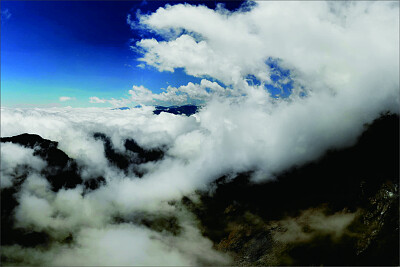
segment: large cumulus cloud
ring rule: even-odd
[[[292,68],[309,79],[321,81],[321,85],[334,87],[353,86],[348,82],[356,82],[374,73],[381,82],[396,83],[393,75],[398,72],[398,65],[393,58],[398,59],[398,5],[393,2],[353,2],[348,4],[339,2],[296,2],[284,3],[269,1],[259,2],[248,12],[229,12],[223,9],[213,11],[204,6],[180,5],[166,6],[149,15],[139,16],[140,23],[164,37],[166,41],[158,41],[154,39],[143,39],[137,42],[137,46],[143,48],[145,52],[142,61],[163,71],[172,71],[176,68],[184,68],[188,74],[196,76],[208,75],[218,79],[227,84],[239,84],[247,74],[252,74],[264,81],[269,81],[269,71],[264,62],[270,57],[281,58],[286,66]],[[384,68],[378,72],[392,78],[387,81],[377,73],[377,64]],[[176,38],[171,32],[185,32]]]

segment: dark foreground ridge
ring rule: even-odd
[[[162,149],[156,149],[146,150],[141,147],[137,144],[135,140],[131,139],[126,139],[124,143],[125,153],[118,152],[114,147],[109,137],[102,133],[97,132],[92,135],[96,140],[100,140],[103,142],[104,146],[105,155],[109,162],[127,173],[132,172],[139,177],[142,177],[144,173],[139,170],[138,165],[151,161],[156,161],[160,160],[164,157],[164,153]]]
[[[390,114],[385,114],[365,128],[355,145],[341,150],[330,150],[320,159],[302,166],[295,166],[282,173],[277,173],[275,181],[259,184],[251,183],[252,171],[239,174],[226,174],[213,183],[211,191],[196,192],[200,202],[192,201],[190,197],[184,197],[181,202],[172,205],[182,205],[194,213],[198,220],[203,235],[211,239],[216,249],[233,255],[235,265],[399,265],[399,116]],[[83,180],[80,175],[82,166],[57,147],[58,143],[33,134],[23,134],[18,136],[1,138],[1,143],[11,142],[34,150],[33,155],[42,158],[49,165],[39,174],[48,180],[54,192],[83,185],[85,194],[107,184],[102,176]],[[26,247],[39,247],[43,249],[52,242],[57,242],[44,232],[37,232],[27,229],[15,227],[13,212],[18,203],[17,193],[31,172],[30,167],[19,165],[15,170],[12,187],[1,189],[1,244],[5,246],[16,244]],[[103,143],[105,156],[111,165],[139,178],[144,174],[140,164],[163,159],[166,148],[148,150],[143,148],[133,139],[125,139],[123,151],[117,150],[108,136],[102,133],[93,133],[93,138]],[[179,221],[172,216],[144,214],[133,218],[114,218],[115,223],[135,223],[159,232],[167,231],[175,235],[180,235]],[[73,244],[75,238],[72,234],[61,243]],[[3,255],[2,261],[7,262]]]
[[[80,175],[81,166],[60,149],[57,142],[44,139],[38,135],[25,133],[17,136],[0,138],[1,143],[11,142],[33,150],[33,156],[38,156],[48,164],[39,174],[47,179],[51,186],[52,191],[57,192],[62,189],[71,189],[75,188],[79,185],[83,185],[84,189],[83,194],[96,189],[106,184],[105,178],[101,176],[93,177],[83,180]],[[20,191],[21,186],[31,173],[33,171],[30,166],[18,165],[14,171],[13,186],[8,188],[1,188],[1,245],[7,245],[18,244],[23,246],[32,247],[45,244],[50,241],[47,234],[43,232],[37,232],[20,228],[14,228],[13,212],[18,203],[16,194]],[[94,139],[103,141],[104,147],[104,153],[110,164],[115,166],[123,170],[127,173],[131,172],[140,178],[145,173],[141,170],[139,165],[146,162],[159,160],[165,155],[161,149],[146,150],[141,147],[132,139],[125,140],[124,146],[126,150],[122,153],[116,151],[109,137],[102,133],[93,133]]]
[[[62,187],[67,188],[75,188],[77,184],[82,183],[82,179],[78,174],[78,167],[75,161],[67,156],[62,150],[58,149],[58,144],[57,142],[44,139],[38,135],[34,134],[25,134],[27,133],[12,137],[1,138],[1,143],[9,142],[29,148],[34,149],[33,156],[38,156],[47,162],[48,166],[44,170],[43,174],[51,184],[54,191],[59,191]]]
[[[222,251],[233,253],[236,265],[370,265],[399,265],[399,117],[395,115],[385,115],[366,127],[365,131],[354,146],[340,150],[331,150],[318,160],[300,167],[295,167],[277,175],[276,180],[261,184],[250,183],[251,172],[239,174],[234,180],[224,175],[214,183],[215,190],[212,195],[208,192],[198,192],[202,202],[199,206],[186,197],[182,202],[196,214],[201,223],[203,234],[209,237],[214,243],[216,248]],[[345,226],[339,227],[342,220],[349,220]]]

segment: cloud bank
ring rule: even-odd
[[[163,37],[166,41],[158,41],[154,39],[142,39],[135,44],[144,51],[144,55],[140,60],[162,71],[172,71],[176,68],[184,68],[188,74],[201,77],[206,75],[217,79],[227,85],[243,86],[243,78],[251,73],[263,82],[269,82],[271,70],[264,64],[269,57],[281,59],[283,64],[307,82],[307,86],[319,91],[326,87],[345,91],[340,87],[351,87],[362,80],[362,76],[377,70],[372,62],[384,65],[398,57],[398,27],[396,23],[398,19],[398,5],[393,2],[380,3],[376,2],[349,3],[331,2],[297,2],[283,3],[269,1],[259,2],[249,11],[230,12],[224,9],[210,10],[204,6],[176,5],[160,8],[153,14],[139,16],[140,24]],[[397,69],[387,67],[381,72],[393,77]],[[390,81],[383,81],[393,83],[395,79]]]
[[[130,99],[104,99],[90,97],[92,103],[113,103],[117,106],[134,102],[146,105],[131,110],[113,110],[102,108],[1,109],[1,136],[12,136],[23,133],[34,133],[59,143],[59,148],[80,165],[79,172],[83,179],[99,176],[105,177],[106,185],[84,194],[82,186],[53,192],[39,171],[47,165],[34,157],[31,150],[12,144],[1,145],[2,176],[6,177],[4,187],[12,186],[17,161],[32,167],[29,174],[17,195],[18,205],[15,212],[15,219],[19,227],[47,232],[53,243],[49,250],[22,248],[16,245],[3,247],[3,254],[16,261],[24,259],[30,264],[67,265],[174,265],[229,264],[229,257],[213,250],[211,242],[201,235],[191,214],[182,207],[170,203],[199,189],[207,189],[209,184],[222,175],[254,170],[253,181],[265,181],[273,179],[274,175],[294,165],[300,165],[315,159],[328,149],[342,147],[352,144],[361,132],[364,124],[370,122],[385,111],[399,113],[399,19],[397,2],[269,2],[258,2],[250,8],[247,4],[234,13],[220,7],[216,10],[190,4],[167,6],[147,15],[138,15],[138,22],[132,23],[159,35],[164,40],[142,39],[135,46],[144,53],[140,60],[160,71],[173,71],[177,68],[183,68],[187,74],[203,78],[199,84],[189,83],[176,88],[170,87],[160,94],[155,94],[143,86],[133,86]],[[165,156],[162,160],[140,164],[144,174],[140,179],[133,173],[126,173],[109,163],[106,158],[102,141],[92,137],[97,131],[108,135],[116,151],[125,152],[124,140],[132,138],[144,149],[164,148]],[[265,86],[274,83],[274,70],[267,61],[274,60],[283,68],[289,70],[293,85],[292,93],[286,98],[273,98]],[[161,102],[184,103],[192,99],[201,100],[204,104],[198,114],[188,117],[164,113],[153,115],[153,107],[147,105]],[[150,215],[175,216],[182,231],[176,235],[164,231],[159,232],[131,222]],[[75,245],[62,243],[71,233]],[[249,83],[249,74],[256,79],[258,83]],[[116,224],[115,217],[122,218],[124,223]]]

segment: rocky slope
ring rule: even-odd
[[[366,127],[366,130],[355,145],[346,149],[329,151],[319,160],[300,167],[296,166],[284,173],[277,174],[276,180],[268,183],[256,184],[250,181],[251,173],[243,173],[234,178],[227,176],[222,177],[216,181],[213,192],[198,192],[201,202],[192,201],[189,197],[182,201],[197,215],[204,234],[212,240],[218,250],[231,253],[237,265],[399,265],[399,117],[394,115],[385,115]]]

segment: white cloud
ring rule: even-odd
[[[119,99],[112,98],[110,99],[101,99],[95,96],[94,97],[90,97],[89,100],[90,103],[100,103],[104,104],[105,103],[109,103],[113,106],[116,107],[120,107],[125,106],[131,103],[132,101],[128,99],[123,98]]]
[[[109,100],[106,101],[108,102],[115,107],[120,107],[125,106],[131,103],[132,102],[128,99],[120,98],[122,99],[116,99],[112,98]]]
[[[2,143],[0,148],[1,154],[1,167],[0,171],[1,175],[1,182],[0,184],[1,188],[12,187],[14,178],[18,177],[18,165],[22,165],[25,164],[31,167],[33,171],[40,172],[47,164],[40,158],[36,156],[33,156],[34,151],[33,149],[25,148],[10,142]],[[22,173],[19,174],[22,175]]]
[[[216,82],[212,82],[206,79],[202,79],[199,84],[190,82],[186,85],[184,85],[177,87],[168,86],[164,91],[158,94],[154,93],[150,90],[142,86],[135,86],[128,92],[131,96],[131,100],[136,103],[141,104],[153,105],[154,104],[175,105],[179,105],[186,104],[189,102],[194,102],[201,103],[210,100],[214,96],[233,96],[237,93],[228,88],[224,88]]]
[[[74,100],[76,100],[76,98],[74,97],[63,96],[59,97],[59,100],[62,102]]]
[[[136,66],[142,69],[146,68],[145,67],[145,64],[141,63],[142,64],[139,64]]]
[[[134,85],[127,93],[131,96],[128,98],[112,99],[101,99],[97,97],[90,97],[90,103],[109,103],[116,107],[126,106],[131,103],[134,103],[144,105],[181,105],[190,102],[194,102],[198,103],[210,100],[214,96],[230,96],[238,94],[229,88],[224,88],[216,82],[212,82],[206,79],[202,79],[201,82],[197,84],[190,82],[188,84],[177,87],[168,86],[164,91],[158,94],[143,86],[144,85],[138,86]]]
[[[93,96],[95,97],[90,97],[89,100],[90,98],[90,103],[105,103],[108,101],[104,99],[101,99],[97,97]]]
[[[90,228],[84,227],[77,233],[76,240],[74,245],[63,245],[59,243],[53,244],[50,249],[44,250],[38,250],[16,246],[3,246],[4,252],[12,260],[20,261],[28,265],[76,266],[110,266],[114,265],[123,266],[187,266],[198,265],[206,260],[209,263],[216,265],[225,265],[229,263],[229,258],[211,249],[212,243],[200,235],[199,230],[191,225],[184,225],[182,236],[175,236],[163,233],[158,233],[142,227],[126,223],[117,225],[109,225],[103,228]]]
[[[247,74],[252,74],[267,83],[269,79],[269,69],[264,63],[269,57],[282,59],[285,66],[293,70],[294,74],[301,75],[302,80],[307,79],[307,89],[320,90],[329,86],[339,91],[341,86],[362,86],[357,84],[372,78],[367,73],[374,71],[376,80],[381,82],[380,75],[391,78],[398,69],[398,64],[394,64],[393,58],[398,58],[398,7],[389,2],[357,2],[349,4],[338,2],[288,2],[284,3],[268,1],[258,3],[251,11],[230,13],[223,10],[214,11],[202,6],[185,5],[181,4],[160,8],[154,13],[147,15],[138,15],[141,24],[165,37],[167,41],[158,41],[154,39],[143,39],[137,42],[137,46],[145,51],[141,61],[162,71],[172,71],[176,68],[184,68],[188,74],[196,76],[208,75],[228,84],[240,87]],[[170,31],[181,32],[181,29],[188,33],[175,38],[170,35]],[[201,36],[201,40],[196,40],[190,33],[195,33]],[[377,63],[382,68],[376,68]]]
[[[132,90],[129,90],[129,94],[131,95],[132,100],[139,104],[142,103],[149,103],[153,102],[153,95],[152,91],[148,89],[143,86],[135,86],[135,84],[132,88]]]

